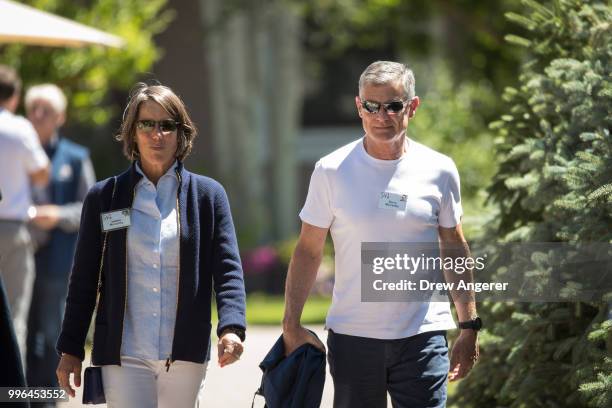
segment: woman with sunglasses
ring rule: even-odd
[[[222,367],[236,362],[242,353],[245,334],[245,291],[236,238],[227,197],[223,188],[217,181],[186,171],[183,161],[191,149],[196,130],[181,99],[165,86],[140,83],[132,91],[117,139],[123,142],[124,153],[133,162],[126,172],[98,183],[90,190],[84,202],[81,225],[67,299],[63,324],[57,347],[62,356],[57,371],[59,384],[75,396],[69,377],[79,387],[85,340],[92,316],[96,308],[93,346],[91,363],[101,367],[106,401],[109,407],[193,407],[204,378],[210,354],[211,317],[211,298],[214,290],[219,320],[216,329],[218,337],[218,362]]]

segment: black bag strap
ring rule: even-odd
[[[263,394],[259,391],[261,390],[258,390],[254,393],[252,401],[251,408],[254,408],[254,404],[256,396],[259,395],[263,396]],[[263,408],[267,408],[267,404],[265,404]]]
[[[263,397],[264,396],[263,391],[264,385],[264,381],[265,375],[267,370],[263,373],[260,386],[255,392],[253,396],[251,408],[254,408],[254,404],[256,396],[259,395]],[[265,403],[264,408],[267,408],[267,404],[266,405]]]
[[[104,259],[105,254],[107,245],[108,231],[104,231],[104,236],[99,267],[98,274],[98,278],[96,294],[96,303],[94,311],[94,320],[98,310],[101,289],[102,283],[102,274]],[[113,187],[111,197],[111,201],[109,207],[109,211],[112,207],[114,202],[117,181],[116,175],[113,179]],[[92,366],[92,356],[90,356],[90,366]],[[93,352],[93,340],[92,342],[92,354]]]

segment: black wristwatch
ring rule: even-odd
[[[468,321],[463,322],[459,322],[459,328],[462,329],[471,329],[477,332],[482,328],[482,321],[480,317],[477,317],[473,319]]]
[[[221,333],[225,332],[225,331],[236,334],[240,339],[243,343],[244,342],[246,337],[246,333],[244,329],[238,326],[231,325],[224,327],[221,331]]]

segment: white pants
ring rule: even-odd
[[[173,361],[168,372],[166,372],[165,360],[151,360],[122,356],[120,365],[107,365],[102,367],[102,372],[105,396],[108,408],[194,408],[203,385],[207,367],[207,363],[201,364],[184,361]]]

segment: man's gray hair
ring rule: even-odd
[[[47,102],[52,106],[56,113],[61,114],[65,113],[67,102],[65,95],[59,87],[53,84],[41,84],[30,87],[28,90],[25,97],[25,103],[26,109],[30,109],[35,100],[43,100]]]
[[[405,97],[409,100],[415,96],[415,80],[413,72],[405,65],[401,63],[390,61],[376,61],[368,66],[363,72],[359,79],[359,90],[360,96],[363,89],[366,85],[384,85],[399,82],[403,83]]]

